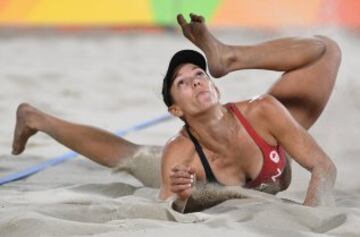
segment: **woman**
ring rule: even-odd
[[[290,180],[290,165],[285,156],[283,149],[297,162],[312,173],[304,204],[312,206],[331,203],[331,191],[334,184],[336,173],[335,166],[325,153],[306,131],[313,125],[323,110],[332,91],[340,61],[340,50],[334,42],[324,37],[319,36],[312,39],[285,38],[253,46],[231,46],[221,43],[209,33],[201,16],[192,15],[189,25],[180,14],[178,20],[185,36],[204,52],[208,60],[210,74],[217,78],[236,70],[250,68],[276,70],[285,72],[282,76],[270,89],[266,95],[250,100],[233,103],[224,106],[220,104],[218,91],[205,72],[205,67],[200,56],[187,56],[190,52],[178,52],[170,63],[163,91],[165,101],[171,113],[185,121],[186,125],[182,131],[165,146],[162,162],[162,181],[161,196],[165,198],[175,192],[181,199],[186,200],[191,194],[194,177],[198,180],[213,180],[225,185],[238,185],[276,193],[288,187]]]
[[[187,200],[191,195],[195,181],[216,182],[225,185],[237,185],[272,193],[286,189],[290,182],[290,163],[285,157],[285,151],[297,162],[312,173],[304,204],[309,206],[332,204],[331,192],[335,181],[336,169],[333,163],[306,130],[314,124],[326,105],[334,85],[341,58],[340,50],[336,43],[328,38],[319,36],[307,39],[293,38],[285,38],[250,46],[232,46],[223,44],[212,36],[208,31],[201,16],[190,14],[191,22],[187,23],[181,14],[177,18],[185,36],[204,52],[208,61],[209,73],[215,77],[221,77],[235,70],[258,68],[285,72],[266,94],[255,99],[221,105],[219,101],[219,92],[206,73],[206,64],[202,54],[188,50],[177,52],[170,62],[163,86],[164,101],[168,107],[169,112],[183,120],[186,124],[182,130],[163,147],[161,162],[161,177],[160,198],[165,199],[175,194],[181,200]],[[48,115],[27,104],[21,104],[18,109],[13,148],[13,153],[18,154],[22,152],[29,137],[39,131],[45,132],[61,143],[97,162],[109,167],[114,167],[128,157],[134,156],[137,152],[145,147],[134,144],[98,129],[82,125],[73,124]],[[159,154],[160,148],[155,153]]]

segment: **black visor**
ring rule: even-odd
[[[174,54],[169,63],[168,69],[166,74],[163,80],[163,84],[162,91],[163,99],[165,103],[168,107],[172,105],[173,103],[172,98],[170,94],[170,89],[173,83],[174,79],[175,79],[173,75],[175,70],[178,66],[182,64],[189,63],[193,64],[201,68],[205,71],[206,71],[206,61],[204,56],[198,52],[193,50],[181,50]]]

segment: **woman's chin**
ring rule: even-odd
[[[207,110],[219,104],[219,102],[214,100],[210,98],[208,99],[201,100],[198,102],[200,102],[199,104],[202,111]]]

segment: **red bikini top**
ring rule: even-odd
[[[224,105],[228,110],[235,114],[248,133],[260,149],[263,155],[263,165],[260,172],[256,178],[245,184],[245,187],[250,188],[255,188],[261,186],[262,184],[275,183],[279,179],[283,172],[286,165],[286,161],[285,152],[283,148],[279,145],[275,146],[270,145],[260,137],[241,113],[238,109],[235,104],[231,103]]]

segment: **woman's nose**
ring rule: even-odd
[[[200,85],[201,84],[200,80],[196,79],[194,79],[193,82],[193,86],[196,87]]]

